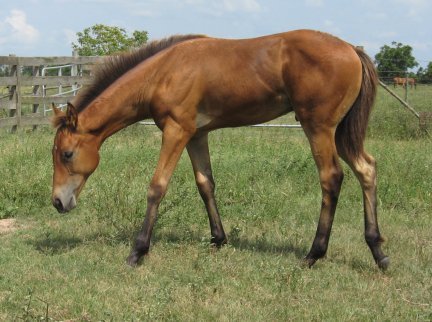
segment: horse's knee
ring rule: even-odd
[[[150,186],[147,193],[147,203],[150,204],[159,204],[166,192],[166,185],[154,184]]]

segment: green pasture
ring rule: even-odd
[[[377,268],[363,238],[363,209],[360,186],[353,175],[345,165],[345,177],[327,257],[310,269],[303,268],[300,263],[312,243],[318,218],[321,196],[317,173],[305,136],[300,129],[241,128],[220,130],[210,134],[210,148],[217,187],[216,193],[229,244],[218,250],[209,246],[210,235],[206,213],[194,183],[192,170],[186,152],[182,157],[160,209],[160,215],[154,231],[151,253],[138,268],[133,269],[124,265],[134,236],[142,221],[146,205],[146,191],[158,157],[161,136],[156,128],[134,125],[113,136],[101,148],[101,164],[83,190],[77,208],[67,215],[59,215],[50,204],[52,167],[51,152],[54,130],[43,126],[36,131],[22,130],[13,135],[3,128],[0,133],[0,219],[15,218],[13,230],[0,233],[0,321],[313,321],[432,321],[432,143],[430,135],[418,130],[418,120],[381,89],[371,120],[366,147],[378,162],[378,207],[381,230],[386,239],[384,250],[391,260],[391,267],[384,273]],[[432,111],[432,88],[419,86],[409,101],[421,111]],[[288,115],[282,121],[295,122]]]

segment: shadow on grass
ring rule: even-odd
[[[162,231],[155,230],[152,237],[151,242],[154,244],[159,243],[178,244],[185,243],[192,244],[196,243],[197,244],[204,241],[207,241],[207,239],[202,237],[202,235],[195,231],[190,231],[170,230],[166,231],[162,230]],[[210,241],[210,238],[208,238],[208,241]],[[136,233],[134,237],[138,234]]]
[[[306,247],[300,247],[292,244],[288,242],[281,242],[281,243],[264,240],[259,238],[255,239],[251,239],[243,237],[233,238],[228,242],[235,248],[241,250],[246,250],[254,252],[270,253],[275,254],[293,254],[299,259],[304,258],[307,253]]]
[[[37,251],[43,254],[48,255],[55,255],[65,253],[75,248],[84,242],[81,238],[74,237],[60,236],[49,236],[44,238],[40,238],[30,242],[29,243],[33,245]]]
[[[92,244],[96,248],[98,244],[102,244],[111,246],[126,245],[130,244],[135,235],[130,231],[120,230],[113,232],[108,231],[89,234],[84,234],[77,236],[72,236],[65,234],[58,233],[58,234],[45,234],[27,242],[34,247],[36,251],[46,255],[56,255],[66,253],[82,245]]]
[[[228,236],[228,244],[239,250],[245,250],[255,252],[278,254],[294,254],[297,258],[302,259],[307,253],[306,247],[299,247],[288,242],[290,241],[277,243],[272,241],[265,240],[261,238],[252,239],[241,236]],[[171,231],[163,231],[155,234],[152,239],[152,243],[172,243],[176,244],[185,243],[191,244],[206,243],[210,244],[210,235],[207,239],[197,232],[184,232],[169,230]]]
[[[59,234],[55,235],[42,236],[29,242],[39,252],[46,255],[56,255],[66,253],[83,244],[93,243],[96,248],[98,243],[101,243],[114,246],[122,244],[132,244],[138,232],[125,231],[121,230],[114,233],[103,232],[89,236],[67,236]],[[228,236],[228,244],[239,250],[245,250],[255,252],[278,254],[293,254],[300,259],[304,257],[306,253],[306,247],[299,247],[288,242],[275,242],[266,240],[261,238],[253,239],[235,236]],[[210,237],[203,237],[201,233],[196,231],[184,231],[171,230],[167,231],[155,231],[152,238],[152,244],[162,243],[169,244],[199,244],[206,243],[210,244]]]

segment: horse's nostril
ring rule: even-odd
[[[53,202],[53,206],[60,212],[64,211],[64,208],[62,203],[60,199],[59,198],[55,198]]]

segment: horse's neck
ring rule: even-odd
[[[143,82],[143,78],[138,78],[141,82],[136,81],[138,74],[133,77],[128,77],[116,82],[95,99],[89,106],[79,113],[78,122],[79,130],[83,132],[88,132],[99,133],[103,140],[120,130],[138,121],[149,117],[148,106],[145,101],[145,96],[143,92],[143,86],[137,87],[137,83],[144,84],[148,84],[148,82]]]

